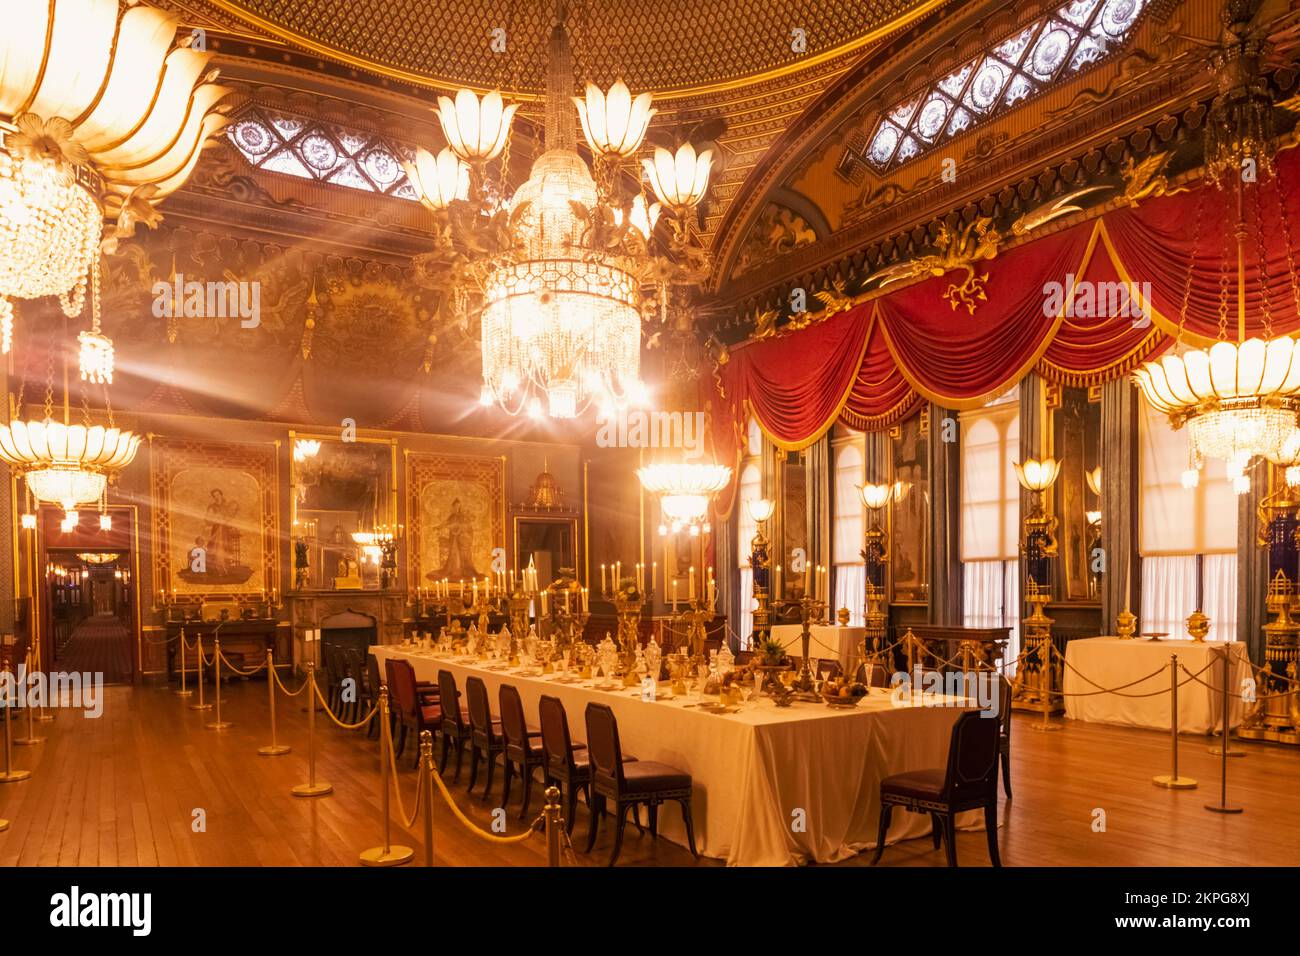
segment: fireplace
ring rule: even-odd
[[[322,642],[355,647],[365,652],[370,645],[401,643],[406,608],[404,592],[371,590],[352,591],[312,590],[305,589],[286,592],[285,600],[290,612],[294,632],[295,664],[303,662],[303,635],[308,631],[320,628]]]
[[[377,642],[376,620],[371,616],[348,610],[325,617],[320,624],[320,634],[322,645],[330,645],[340,648],[351,648],[359,651],[364,655],[369,647]]]

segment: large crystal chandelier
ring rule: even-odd
[[[1228,476],[1239,494],[1250,490],[1247,468],[1258,456],[1276,461],[1288,458],[1286,445],[1296,431],[1300,407],[1300,342],[1290,335],[1274,336],[1266,260],[1261,243],[1257,266],[1261,292],[1256,298],[1259,316],[1248,316],[1245,253],[1248,230],[1246,169],[1256,169],[1261,176],[1272,172],[1268,92],[1252,80],[1258,73],[1259,52],[1252,41],[1225,30],[1225,44],[1216,55],[1221,91],[1210,109],[1206,133],[1206,173],[1219,186],[1235,184],[1237,215],[1232,231],[1236,244],[1236,341],[1229,340],[1229,283],[1226,271],[1220,277],[1219,340],[1207,349],[1179,345],[1177,352],[1143,364],[1132,376],[1153,408],[1167,415],[1174,429],[1187,425],[1191,460],[1183,484],[1193,487],[1205,458],[1226,460]],[[1255,233],[1263,229],[1258,182],[1252,185]],[[1281,183],[1275,183],[1284,232],[1290,235]],[[1180,341],[1191,287],[1190,263],[1179,328]],[[1248,317],[1263,329],[1264,338],[1247,337]],[[1294,300],[1300,303],[1295,270],[1290,273]]]
[[[684,144],[676,153],[657,147],[654,161],[644,160],[646,181],[658,202],[650,202],[640,183],[642,170],[631,161],[640,150],[654,112],[649,93],[634,97],[620,80],[606,94],[589,82],[584,99],[575,97],[570,45],[561,13],[548,45],[549,66],[545,106],[545,151],[508,202],[493,202],[487,188],[488,164],[499,158],[503,181],[508,169],[510,126],[516,108],[494,91],[480,98],[467,89],[439,100],[438,116],[449,146],[436,157],[421,150],[407,171],[424,204],[438,213],[440,247],[431,257],[442,260],[456,310],[480,312],[483,405],[498,404],[512,414],[573,418],[594,402],[606,407],[639,395],[642,314],[666,307],[670,284],[701,278],[706,256],[691,231],[690,219],[707,188],[713,153]],[[674,222],[664,255],[650,251],[661,209],[668,209]],[[590,168],[578,153],[572,100],[594,159]]]
[[[214,109],[228,89],[213,83],[215,71],[204,74],[210,54],[176,44],[178,17],[144,5],[116,0],[7,0],[0,29],[0,346],[7,353],[12,336],[13,299],[58,295],[69,318],[82,312],[90,267],[99,252],[105,220],[114,227],[102,241],[109,251],[118,238],[132,235],[137,222],[155,226],[159,217],[153,206],[185,181],[198,159],[203,141],[226,121]]]

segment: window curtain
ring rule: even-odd
[[[1113,633],[1118,614],[1127,607],[1134,614],[1141,618],[1140,590],[1132,588],[1136,580],[1132,566],[1137,561],[1138,418],[1139,392],[1126,377],[1103,384],[1101,408],[1102,427],[1100,441],[1102,477],[1102,546],[1105,559],[1101,590],[1102,606],[1102,633]]]
[[[1205,461],[1196,488],[1184,488],[1182,475],[1189,467],[1189,447],[1185,429],[1174,432],[1165,416],[1152,409],[1143,398],[1140,402],[1140,463],[1139,545],[1142,556],[1236,553],[1238,504],[1222,460],[1214,459]]]
[[[749,565],[750,555],[750,544],[757,528],[757,522],[751,517],[747,502],[761,498],[761,471],[757,461],[747,461],[741,468],[736,504],[728,523],[735,528],[734,547],[734,559],[739,572],[736,594],[730,596],[727,607],[731,609],[730,620],[734,622],[737,641],[742,649],[748,647],[753,627],[752,571]]]
[[[1019,610],[1020,594],[1018,560],[993,559],[962,562],[963,588],[962,625],[968,627],[1011,627],[1010,639],[1003,659],[1009,664],[1007,674],[1014,673],[1014,663],[1019,654],[1020,642],[1019,631],[1020,615]]]
[[[1238,498],[1238,531],[1237,550],[1238,566],[1235,614],[1236,628],[1235,637],[1244,643],[1251,660],[1258,666],[1265,664],[1265,636],[1262,628],[1266,621],[1265,600],[1268,583],[1268,565],[1267,552],[1256,543],[1256,520],[1257,510],[1264,497],[1269,493],[1269,473],[1272,467],[1264,462],[1258,462],[1247,472],[1251,479],[1251,490]],[[1211,615],[1213,626],[1209,635],[1220,640],[1229,639],[1230,635]]]
[[[956,421],[957,412],[932,403],[929,407],[928,442],[930,473],[931,578],[929,593],[929,619],[931,623],[953,625],[962,619],[962,572],[958,538],[960,525],[960,442],[944,441],[947,431],[943,425],[946,418]]]
[[[836,565],[833,570],[833,606],[826,611],[832,621],[836,620],[835,616],[840,608],[847,608],[849,612],[849,625],[854,626],[863,626],[865,622],[865,567],[863,563],[854,564]]]
[[[1196,555],[1159,555],[1143,558],[1141,587],[1143,616],[1140,622],[1140,633],[1168,634],[1172,639],[1186,637],[1186,618],[1196,608],[1198,595],[1197,560]],[[1235,554],[1232,558],[1235,566]]]
[[[1201,609],[1211,621],[1211,628],[1206,640],[1232,641],[1238,639],[1238,556],[1234,554],[1214,554],[1204,556],[1202,564],[1202,598]]]
[[[738,598],[739,614],[738,618],[737,641],[741,649],[749,649],[753,630],[755,600],[752,595],[753,573],[751,568],[747,566],[740,569]]]
[[[1012,464],[1019,456],[1019,423],[1018,406],[1012,402],[962,414],[960,419],[961,469],[961,557],[963,561],[1008,560],[1017,557],[1019,544],[1019,487]]]

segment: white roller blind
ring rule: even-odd
[[[855,444],[846,444],[836,449],[834,465],[834,502],[832,542],[833,548],[833,563],[837,565],[861,563],[860,552],[863,546],[864,524],[864,506],[859,489],[864,480],[863,457],[861,449]]]
[[[1018,405],[1011,403],[961,414],[961,561],[1009,560],[1018,557],[1018,487],[1012,463],[1018,456]]]
[[[1193,489],[1182,488],[1181,475],[1188,467],[1188,439],[1185,429],[1174,431],[1165,416],[1154,410],[1142,399],[1139,416],[1140,452],[1139,549],[1143,556],[1236,553],[1238,503],[1222,460],[1207,460],[1202,468],[1198,486]]]

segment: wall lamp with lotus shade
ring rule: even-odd
[[[771,566],[769,542],[765,534],[765,524],[774,514],[775,502],[769,498],[746,499],[745,506],[751,518],[757,524],[751,542],[750,565],[752,572],[752,594],[756,604],[753,616],[753,629],[747,645],[751,648],[761,648],[770,635]]]

